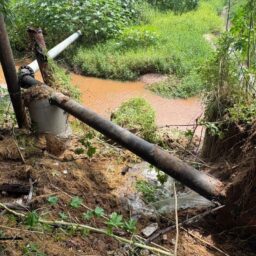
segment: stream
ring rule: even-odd
[[[156,112],[156,118],[157,126],[164,126],[169,125],[173,126],[193,124],[198,117],[202,114],[203,108],[199,98],[195,97],[187,99],[169,99],[161,97],[146,89],[146,84],[140,81],[130,82],[123,82],[110,80],[106,80],[78,75],[74,73],[71,73],[71,77],[73,85],[78,87],[81,92],[82,103],[89,108],[108,119],[112,112],[121,105],[121,103],[135,97],[141,97],[146,99],[152,106]],[[5,84],[4,76],[1,68],[0,70],[0,83],[1,85]],[[39,72],[37,75],[37,79],[41,80]]]

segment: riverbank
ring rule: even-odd
[[[156,73],[171,74],[176,77],[175,84],[172,84],[173,79],[168,79],[168,84],[169,90],[175,90],[170,94],[175,97],[187,97],[195,95],[204,88],[198,72],[202,64],[212,56],[213,51],[209,43],[205,40],[204,35],[208,33],[220,33],[223,26],[223,21],[219,15],[224,5],[224,1],[220,0],[216,1],[201,1],[200,5],[197,10],[188,12],[180,15],[176,15],[171,11],[162,12],[146,5],[144,8],[144,17],[145,23],[140,25],[129,27],[118,37],[96,45],[86,46],[80,45],[72,54],[68,54],[67,60],[76,72],[86,75],[104,78],[122,80],[136,80],[140,75],[148,73]],[[164,90],[158,92],[164,96],[168,96]]]
[[[194,124],[196,119],[203,114],[203,107],[199,98],[181,99],[166,99],[153,93],[147,89],[147,85],[143,82],[139,81],[135,82],[121,82],[110,80],[106,80],[78,75],[70,72],[71,84],[79,89],[81,96],[81,103],[104,117],[109,119],[112,112],[116,110],[122,103],[133,98],[143,98],[148,101],[156,112],[156,126],[161,126],[172,125],[173,128],[185,125],[189,125]],[[4,84],[5,82],[1,67],[0,70],[0,84]],[[40,72],[36,73],[36,78],[42,81],[42,78]]]

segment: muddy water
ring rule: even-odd
[[[201,115],[203,109],[199,99],[197,98],[192,98],[184,100],[182,99],[165,99],[151,92],[145,88],[145,84],[141,82],[122,82],[86,77],[74,74],[72,74],[72,83],[78,87],[82,93],[82,100],[84,105],[92,109],[98,113],[106,117],[109,117],[112,111],[116,109],[122,102],[135,97],[143,97],[152,105],[156,112],[158,126],[171,125],[178,125],[193,124],[196,118]]]
[[[82,100],[83,104],[98,113],[107,118],[109,118],[112,112],[123,102],[135,97],[140,97],[144,98],[152,105],[156,112],[157,122],[157,126],[174,125],[182,125],[193,124],[196,118],[201,115],[203,109],[199,99],[197,98],[192,98],[184,100],[182,99],[165,99],[151,92],[145,88],[147,86],[142,82],[122,82],[86,77],[71,73],[72,83],[80,89],[82,96]],[[0,84],[5,83],[3,73],[0,66]],[[36,77],[37,79],[41,80],[40,72],[37,72]]]

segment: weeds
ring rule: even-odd
[[[141,98],[134,98],[122,104],[112,115],[112,120],[121,126],[126,128],[142,137],[147,140],[154,141],[156,137],[155,131],[156,131],[155,117],[155,113],[153,109],[149,103],[145,99]]]

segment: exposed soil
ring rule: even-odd
[[[74,153],[75,149],[82,146],[79,142],[77,137],[73,137],[70,143],[70,147],[59,157],[47,154],[45,141],[42,137],[38,138],[24,132],[16,132],[16,139],[4,133],[4,138],[0,143],[0,149],[5,147],[7,143],[13,146],[12,154],[1,155],[0,176],[1,183],[13,183],[28,184],[29,177],[35,182],[32,199],[30,203],[31,210],[34,210],[44,218],[51,220],[60,218],[59,213],[64,211],[72,222],[84,223],[98,227],[104,227],[104,220],[95,219],[86,222],[81,215],[88,210],[84,206],[76,209],[69,206],[71,196],[81,197],[85,206],[94,209],[97,205],[103,208],[108,215],[115,211],[121,213],[125,218],[129,218],[130,212],[125,203],[125,196],[128,191],[123,192],[130,174],[135,180],[140,177],[140,173],[136,174],[128,172],[125,176],[120,174],[127,165],[131,166],[139,160],[128,152],[108,145],[98,139],[93,143],[97,148],[97,154],[91,160],[83,154],[79,155]],[[0,242],[0,255],[24,255],[25,249],[34,244],[38,247],[39,251],[49,255],[156,255],[144,250],[136,250],[121,244],[112,238],[104,235],[93,233],[85,237],[78,232],[58,228],[50,229],[36,228],[30,231],[19,218],[15,218],[10,214],[2,213],[0,217],[1,222],[0,227],[6,237],[20,237],[24,240]],[[225,232],[220,233],[213,225],[215,221],[213,215],[207,219],[193,225],[180,230],[179,251],[178,255],[184,256],[243,255],[255,255],[248,246],[247,242],[242,242],[235,236]],[[164,227],[173,222],[173,213],[167,216],[154,219],[143,216],[139,218],[138,231],[139,235],[142,228],[155,221],[159,222],[160,227]],[[171,231],[166,237],[161,236],[155,241],[163,246],[172,250],[175,242],[175,231]],[[14,202],[18,198],[3,193],[0,197],[0,202]],[[47,202],[48,196],[56,195],[59,199],[58,204],[52,206]],[[195,210],[180,214],[180,221],[185,218],[189,218],[197,213]],[[20,151],[25,158],[27,164],[21,163]],[[15,150],[15,140],[20,145],[21,151]],[[122,236],[127,237],[128,236],[125,232]],[[134,189],[131,182],[130,189]],[[217,250],[222,250],[227,253],[221,252]],[[32,253],[27,255],[37,255]]]

